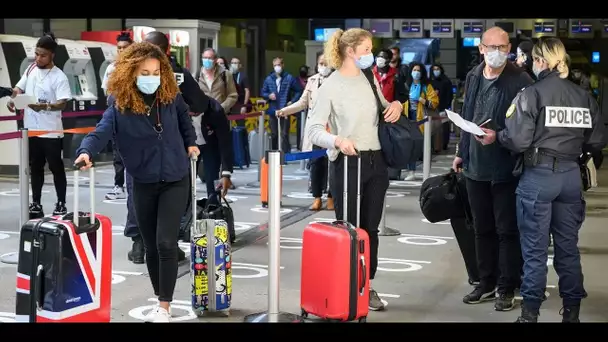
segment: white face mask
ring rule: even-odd
[[[380,68],[384,68],[386,65],[386,59],[385,59],[382,57],[377,57],[376,60],[376,65]]]
[[[280,74],[282,71],[282,67],[279,65],[275,66],[274,65],[274,69],[275,73]]]
[[[508,57],[507,53],[498,50],[494,50],[485,54],[485,58],[486,64],[488,64],[491,68],[496,69],[502,67],[506,62]]]
[[[234,73],[238,72],[239,68],[239,64],[231,64],[230,66],[230,70],[233,74]]]
[[[331,70],[330,68],[326,66],[318,65],[317,69],[320,74],[325,77],[325,76],[329,75],[329,74]]]

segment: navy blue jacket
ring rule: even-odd
[[[298,79],[284,71],[281,74],[280,90],[277,93],[277,86],[276,84],[277,76],[275,72],[270,73],[263,82],[263,86],[261,91],[261,95],[269,104],[266,114],[271,115],[275,115],[276,110],[283,108],[290,102],[294,103],[298,101],[303,91]],[[276,100],[270,100],[269,95],[273,93],[276,95]]]
[[[114,98],[110,96],[108,100],[109,108],[105,111],[101,120],[93,131],[84,138],[76,152],[76,156],[86,152],[92,158],[103,150],[110,139],[114,136],[118,151],[122,157],[125,167],[136,182],[142,183],[171,182],[179,181],[189,174],[189,158],[186,151],[189,146],[196,146],[194,129],[189,114],[189,108],[180,93],[173,102],[167,105],[160,105],[160,116],[163,127],[163,131],[160,135],[156,133],[145,115],[135,114],[128,110],[122,113],[114,106]]]

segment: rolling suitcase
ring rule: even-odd
[[[237,166],[242,169],[244,165],[245,166],[249,167],[251,162],[250,159],[248,141],[247,130],[243,127],[234,127],[232,130],[233,145],[234,151],[234,166]]]
[[[232,285],[231,258],[231,247],[228,227],[224,220],[205,219],[201,220],[195,220],[191,230],[190,244],[191,260],[192,309],[197,316],[203,316],[205,312],[213,313],[218,312],[228,315],[231,303]],[[197,212],[195,175],[191,173],[192,181],[192,215],[196,218]],[[213,248],[209,248],[209,237],[212,237]],[[191,159],[191,168],[195,169],[195,159]],[[209,277],[209,267],[213,270],[213,275]]]
[[[305,229],[303,235],[301,274],[301,317],[306,317],[310,314],[329,320],[346,321],[358,320],[365,323],[369,308],[369,282],[370,266],[369,237],[366,231],[359,228],[360,210],[361,158],[358,159],[357,214],[357,227],[348,222],[347,193],[348,163],[346,155],[344,161],[344,176],[343,211],[345,220],[328,223],[322,222],[309,224]]]
[[[261,200],[262,207],[267,208],[268,204],[268,190],[269,192],[268,183],[268,165],[265,155],[261,160],[260,188],[260,192]],[[279,151],[281,148],[281,127],[279,117],[275,116],[278,121],[278,143]],[[281,180],[282,178],[282,174],[283,170],[281,166]],[[270,144],[268,150],[272,150],[271,146]],[[281,194],[282,192],[282,181],[281,183]]]
[[[110,322],[111,304],[112,260],[112,222],[108,217],[93,213],[95,196],[91,196],[90,211],[85,213],[78,211],[78,182],[79,176],[76,170],[74,177],[74,211],[62,216],[46,217],[30,220],[21,227],[19,256],[17,270],[16,321],[21,322],[53,322],[62,323],[85,322]],[[91,167],[90,183],[91,195],[94,195],[94,171]]]

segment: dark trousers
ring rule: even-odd
[[[297,127],[296,128],[296,145],[299,150],[301,150],[301,146],[302,138],[301,133],[302,135],[302,124],[303,116],[306,115],[304,111],[299,113],[295,114]]]
[[[127,171],[126,174],[126,180],[127,202],[127,217],[124,231],[124,235],[135,240],[141,237],[139,231],[135,209],[133,202],[133,179]]]
[[[190,191],[189,186],[189,176],[185,176],[182,180],[176,182],[142,183],[133,182],[133,198],[138,222],[140,223],[140,231],[145,248],[146,263],[153,289],[159,301],[172,301],[177,277],[178,263],[178,247],[177,243],[181,217]]]
[[[442,130],[443,138],[442,140],[443,146],[442,146],[444,150],[447,150],[449,144],[451,132],[450,133],[451,126],[451,122],[449,121],[442,124]],[[439,146],[437,146],[437,149],[439,149]]]
[[[495,183],[488,181],[477,181],[467,178],[466,184],[475,233],[478,266],[480,278],[480,285],[486,289],[492,289],[497,286],[499,293],[510,293],[517,287],[520,281],[521,269],[521,251],[517,224],[515,204],[515,190],[518,181]]]
[[[220,178],[221,164],[221,157],[219,147],[215,144],[206,144],[198,147],[202,155],[197,159],[196,172],[198,173],[201,161],[202,160],[205,176],[205,180],[201,179],[206,185],[208,202],[212,203],[219,204],[219,200],[216,195],[215,184],[214,182]]]
[[[278,121],[281,121],[281,145],[280,149],[286,154],[291,152],[291,148],[289,138],[290,122],[289,118],[280,118],[277,121],[277,118],[274,114],[269,117],[269,123],[271,131],[272,146],[273,150],[278,150]]]
[[[581,190],[579,165],[575,162],[561,161],[554,167],[552,162],[541,162],[538,166],[525,168],[516,191],[517,218],[524,262],[524,275],[521,288],[521,293],[526,306],[533,310],[538,310],[542,302],[547,280],[547,268],[549,238],[553,235],[554,249],[553,265],[559,278],[558,287],[564,306],[577,306],[587,295],[583,285],[583,276],[578,243],[578,234],[584,220],[586,207]]]
[[[324,155],[322,157],[311,160],[310,174],[311,182],[312,196],[315,198],[321,198],[324,190],[326,189],[328,168],[328,157]],[[313,150],[318,150],[323,149],[320,147],[313,144]],[[332,197],[331,190],[328,193],[328,198]]]
[[[113,148],[113,164],[115,172],[114,180],[114,184],[115,186],[124,187],[125,183],[125,168],[121,157],[117,150],[115,142],[113,140],[112,144]]]
[[[381,219],[384,203],[385,195],[389,185],[387,166],[381,151],[363,151],[361,155],[361,165],[360,201],[361,207],[357,209],[358,163],[356,155],[348,158],[348,206],[347,221],[356,225],[357,210],[360,210],[360,222],[359,227],[367,231],[370,239],[370,279],[374,279],[378,263],[378,249],[379,245],[378,228]],[[335,197],[334,199],[336,220],[344,220],[343,210],[344,165],[344,157],[341,153],[336,160],[331,163],[331,190]]]
[[[41,203],[42,188],[44,183],[45,173],[44,168],[47,162],[52,173],[58,202],[66,203],[67,180],[62,157],[63,142],[63,138],[53,138],[29,137],[29,158],[33,203]]]

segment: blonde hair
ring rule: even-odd
[[[359,28],[352,28],[345,31],[340,29],[336,30],[330,38],[325,44],[324,49],[324,53],[327,64],[334,69],[337,69],[341,67],[346,53],[346,49],[350,46],[353,50],[360,45],[363,40],[368,39],[372,39],[372,35],[369,31]]]
[[[533,58],[540,58],[546,61],[550,70],[558,70],[560,78],[564,79],[568,77],[569,71],[568,61],[569,57],[566,52],[565,46],[563,44],[559,39],[555,38],[540,39],[534,46],[532,50],[532,54]]]

